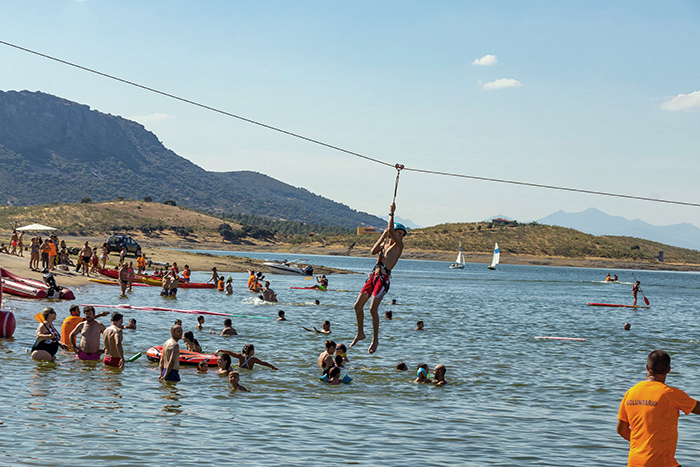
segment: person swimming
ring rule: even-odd
[[[217,350],[214,354],[221,354],[229,357],[229,362],[231,357],[237,358],[239,362],[239,368],[248,369],[253,369],[254,365],[257,364],[268,367],[274,370],[279,369],[273,365],[254,356],[255,352],[254,344],[245,344],[240,354],[229,350],[221,349]]]
[[[321,333],[326,334],[330,334],[331,332],[331,328],[330,330],[331,322],[327,320],[322,323],[322,328],[323,329],[319,330],[315,327],[312,328],[314,329],[305,328],[307,327],[301,327],[305,330],[311,332]]]
[[[232,389],[236,391],[247,392],[249,392],[248,389],[239,384],[240,377],[239,373],[235,371],[232,371],[228,373],[228,379],[232,386]]]

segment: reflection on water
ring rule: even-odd
[[[355,378],[350,385],[328,386],[318,381],[317,358],[328,336],[305,332],[301,329],[331,320],[332,340],[349,344],[356,331],[352,304],[365,279],[363,274],[330,276],[330,288],[354,291],[342,292],[290,289],[307,285],[302,277],[267,275],[281,303],[265,305],[244,289],[248,274],[228,273],[236,285],[233,296],[210,290],[180,289],[177,302],[160,297],[158,288],[137,287],[123,299],[113,287],[93,285],[76,288],[77,303],[112,304],[206,310],[230,314],[240,336],[221,338],[224,316],[207,316],[203,331],[195,330],[196,316],[163,311],[121,310],[125,319],[137,318],[138,330],[124,331],[124,354],[145,353],[150,346],[163,344],[175,319],[182,319],[185,330],[192,330],[206,353],[222,348],[240,352],[245,343],[255,343],[256,356],[280,368],[277,372],[263,367],[240,371],[241,382],[251,393],[232,392],[229,382],[213,373],[197,374],[194,367],[181,366],[182,381],[175,384],[158,382],[157,364],[142,358],[117,371],[98,362],[75,361],[74,355],[59,351],[56,363],[32,361],[24,349],[33,338],[36,324],[32,317],[45,303],[11,298],[6,302],[18,318],[15,339],[0,340],[0,403],[9,408],[0,424],[5,433],[21,433],[0,447],[8,465],[54,465],[57,459],[70,460],[71,465],[228,465],[233,461],[245,465],[317,465],[330,460],[363,465],[574,465],[581,466],[624,465],[627,445],[614,431],[618,403],[626,389],[644,377],[644,361],[650,349],[665,348],[674,358],[669,382],[700,398],[700,364],[696,357],[700,325],[695,305],[699,289],[696,274],[634,271],[653,307],[650,311],[586,307],[586,302],[631,303],[631,286],[599,282],[611,271],[502,265],[497,271],[487,271],[484,265],[469,265],[463,270],[449,270],[446,263],[402,260],[393,273],[391,290],[379,313],[392,309],[393,320],[381,320],[379,352],[368,356],[365,345],[349,350],[346,373]],[[700,425],[691,417],[681,417],[678,460],[685,465],[700,457],[700,447],[693,442],[700,434]],[[448,387],[413,384],[418,363],[446,364]],[[372,258],[309,257],[310,262],[367,273],[375,262]],[[537,340],[535,336],[580,337],[587,341]],[[62,321],[71,303],[53,303]],[[236,439],[234,454],[230,444],[204,443],[212,439]],[[193,281],[208,280],[210,273],[193,273]],[[410,366],[406,373],[394,369],[399,360]],[[277,310],[284,309],[288,322],[277,322]],[[632,273],[616,271],[621,280],[628,282]],[[425,331],[414,331],[417,320],[425,321]],[[265,253],[258,257],[277,260],[281,255]],[[621,329],[624,322],[632,323],[632,331]],[[399,305],[387,305],[395,297]]]

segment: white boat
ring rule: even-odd
[[[491,264],[488,267],[488,269],[493,270],[495,270],[500,261],[500,251],[497,242],[495,244],[493,256]]]
[[[313,266],[299,260],[289,262],[291,261],[274,261],[264,262],[263,265],[267,267],[271,273],[290,275],[300,275],[309,276],[313,275]]]
[[[465,261],[464,256],[462,252],[461,245],[461,241],[459,245],[459,250],[456,261],[449,266],[449,268],[454,269],[463,269],[465,266]]]

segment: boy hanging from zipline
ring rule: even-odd
[[[370,313],[372,318],[373,338],[368,350],[370,354],[376,352],[378,345],[379,319],[378,309],[382,299],[389,289],[391,271],[398,261],[404,248],[403,239],[407,233],[406,227],[399,223],[394,223],[395,201],[400,171],[404,167],[397,164],[397,175],[393,202],[390,207],[389,219],[387,228],[371,249],[371,255],[379,255],[377,262],[362,289],[354,305],[358,328],[357,335],[349,346],[351,347],[366,337],[364,333],[364,306],[371,296]]]

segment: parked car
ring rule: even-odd
[[[107,241],[107,247],[110,252],[114,251],[119,252],[126,246],[127,254],[131,253],[137,257],[142,254],[142,250],[140,245],[131,237],[127,235],[123,234],[114,234],[109,237]]]

